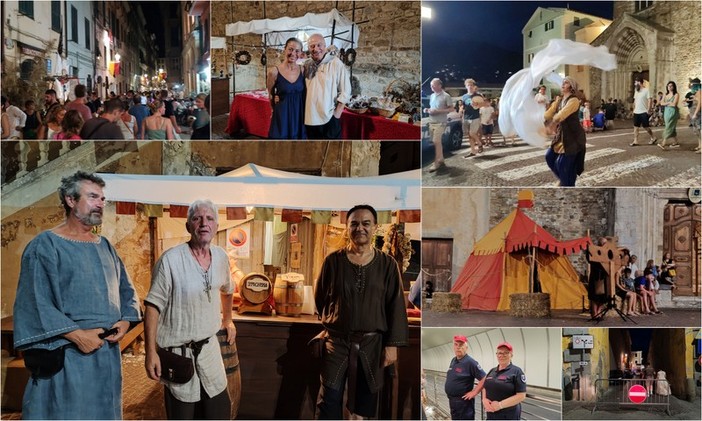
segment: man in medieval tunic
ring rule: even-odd
[[[357,205],[347,212],[347,227],[350,243],[347,247],[330,254],[324,261],[316,286],[315,295],[316,307],[327,335],[323,357],[320,392],[317,406],[319,419],[343,419],[343,400],[345,385],[348,379],[347,408],[351,413],[365,417],[376,417],[377,395],[382,383],[383,368],[393,364],[397,359],[397,346],[408,346],[408,325],[400,273],[397,262],[390,256],[374,248],[374,234],[377,227],[377,212],[369,205]]]
[[[132,322],[140,321],[141,317],[137,295],[120,258],[107,239],[94,233],[93,228],[101,224],[105,202],[103,193],[104,181],[96,175],[78,171],[73,175],[63,178],[58,193],[67,217],[61,225],[41,233],[28,244],[22,256],[20,275],[14,309],[14,347],[25,352],[25,363],[33,373],[24,393],[22,415],[23,419],[122,419],[122,384],[120,341]]]

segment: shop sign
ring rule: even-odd
[[[572,344],[573,342],[573,349],[593,349],[594,345],[593,335],[573,335]]]

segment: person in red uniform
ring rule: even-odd
[[[490,370],[486,376],[484,384],[485,391],[482,400],[487,416],[487,420],[519,420],[521,415],[521,403],[526,397],[526,377],[523,371],[518,367],[513,365],[511,361],[513,354],[513,346],[507,342],[503,342],[498,345],[496,354],[498,362],[498,366]]]

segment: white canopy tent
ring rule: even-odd
[[[240,207],[249,206],[313,210],[345,210],[362,203],[368,203],[378,210],[402,210],[421,209],[420,191],[421,181],[421,169],[384,176],[348,178],[324,177],[298,174],[259,166],[251,163],[218,177],[198,176],[99,174],[106,181],[105,195],[108,200],[152,204],[188,205],[197,199],[209,199],[220,206]]]
[[[308,37],[316,32],[323,35],[327,41],[327,45],[331,45],[331,36],[334,35],[333,44],[339,48],[353,48],[354,44],[358,46],[358,40],[360,35],[358,27],[335,8],[330,11],[325,13],[308,13],[300,17],[283,17],[275,19],[261,19],[243,22],[230,23],[225,26],[226,36],[234,36],[251,33],[262,35],[262,42],[267,46],[282,49],[286,40],[292,37],[296,37],[305,43]],[[216,42],[212,45],[221,45]],[[353,44],[349,41],[353,40]]]

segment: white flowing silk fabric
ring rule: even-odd
[[[594,47],[590,45],[562,39],[555,39],[550,41],[547,47],[536,54],[533,59],[530,67],[521,70],[511,77],[506,83],[499,104],[499,123],[500,131],[506,136],[517,134],[529,144],[535,146],[543,146],[547,139],[545,134],[543,122],[544,118],[544,108],[534,100],[533,89],[537,87],[541,80],[552,72],[560,65],[586,65],[596,67],[606,71],[616,69],[616,59],[614,54],[610,54],[606,46]]]

